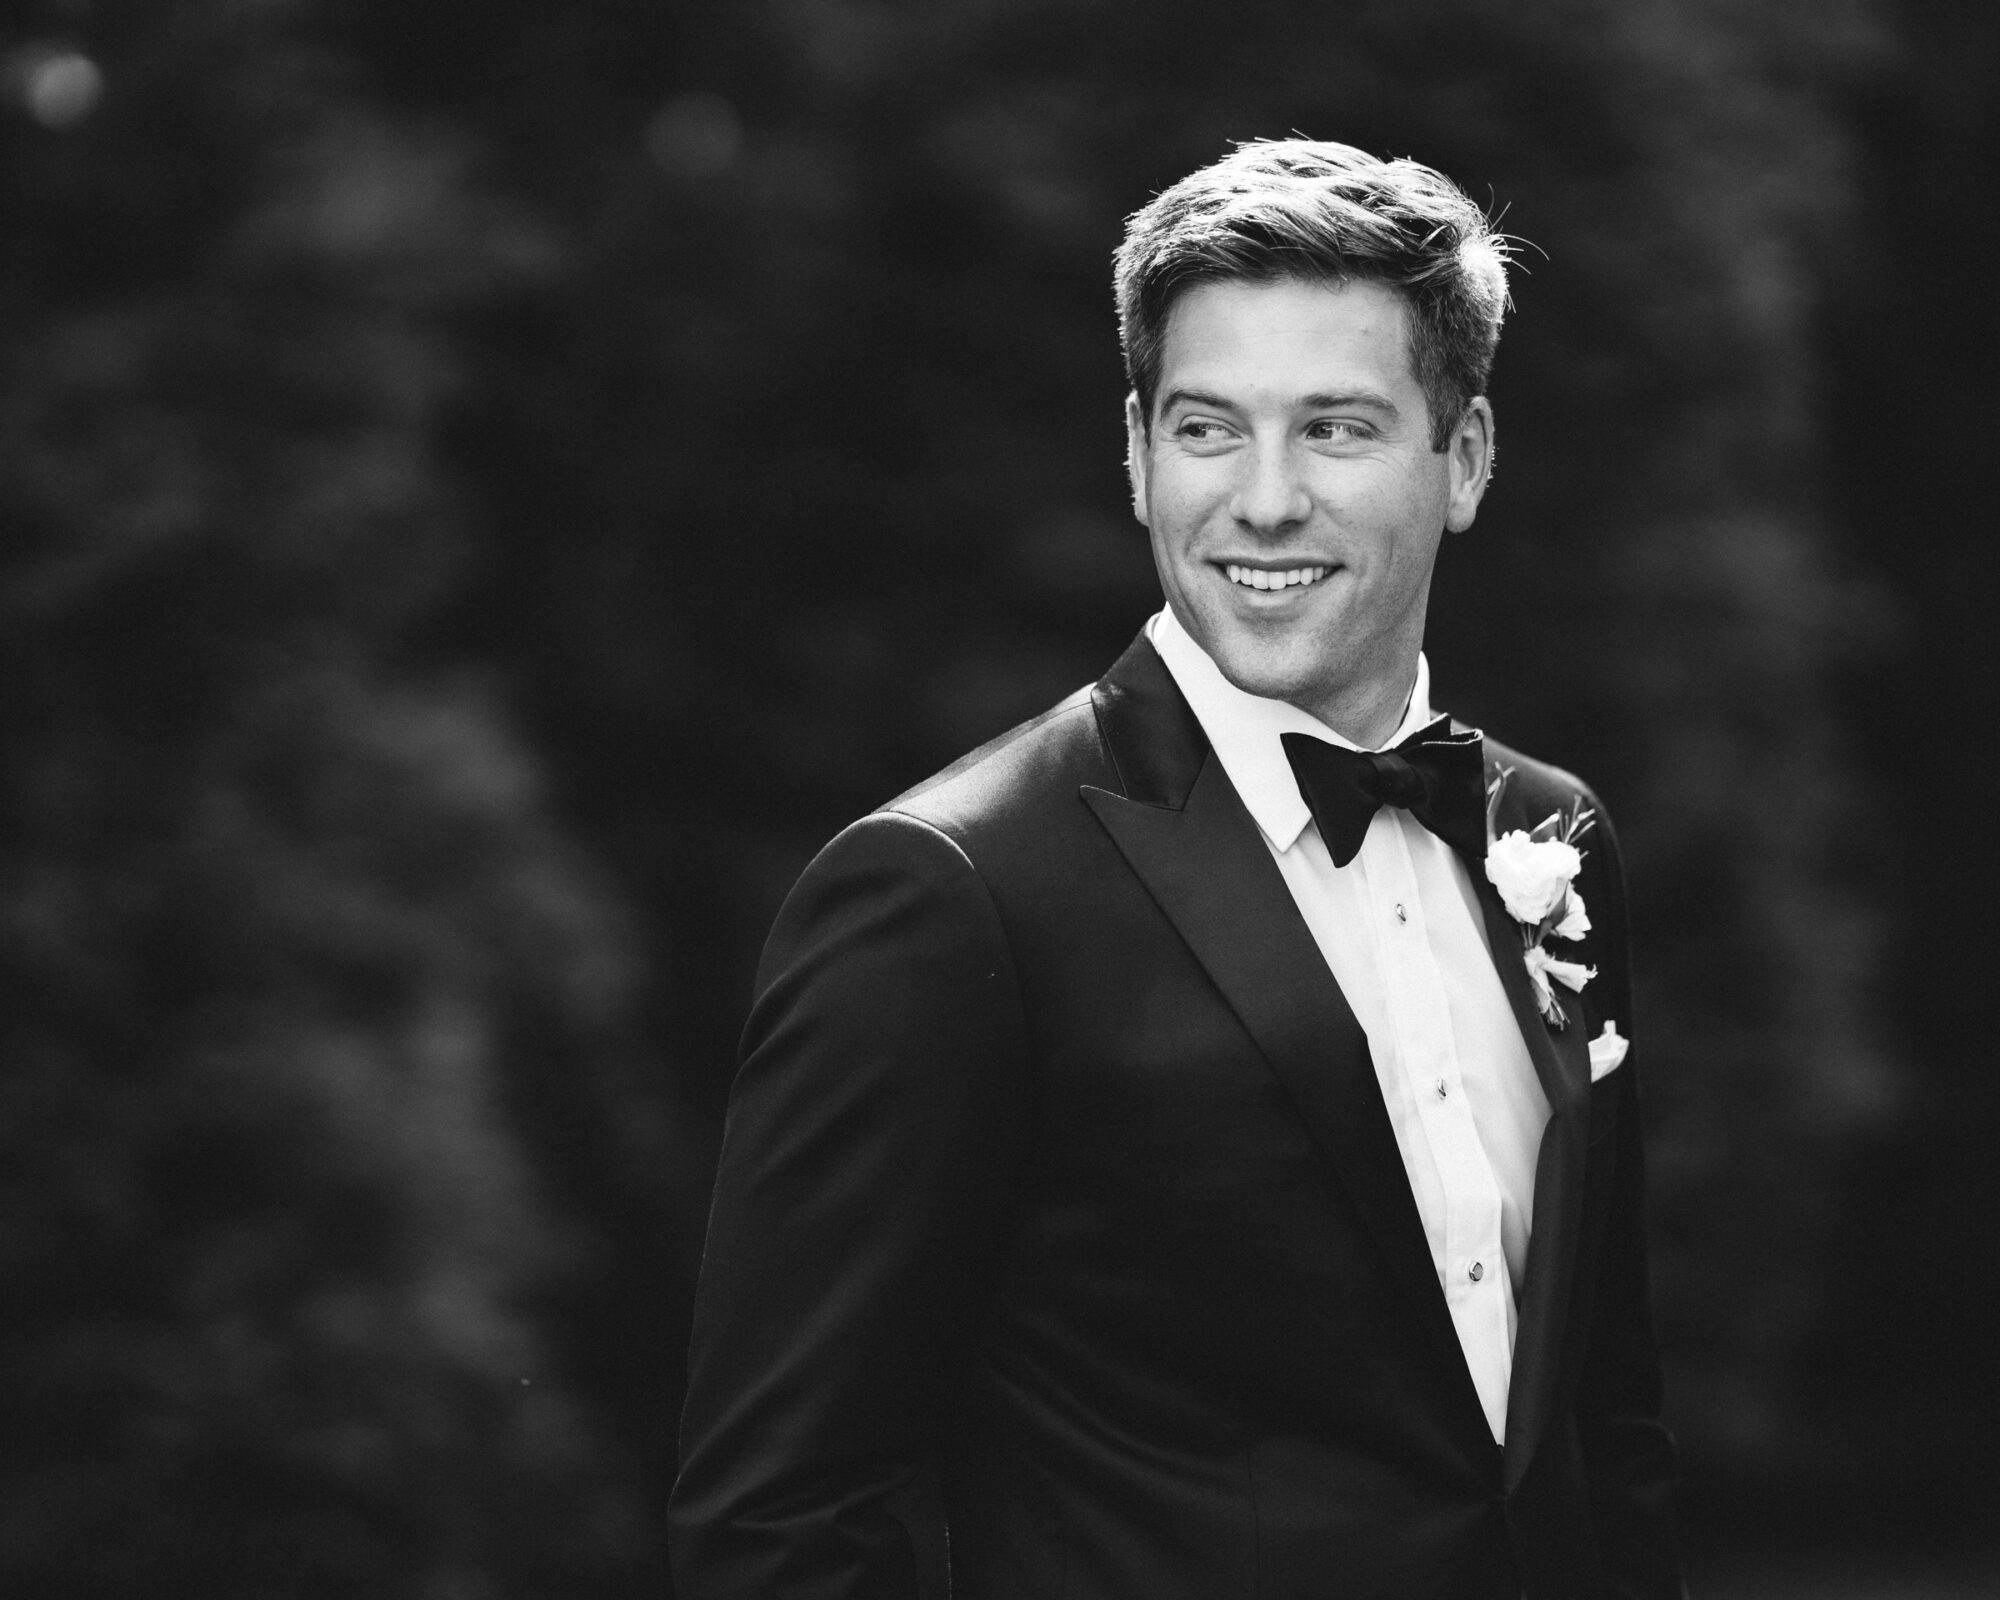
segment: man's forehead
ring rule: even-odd
[[[1208,388],[1225,374],[1237,383],[1276,384],[1304,399],[1313,394],[1351,391],[1364,375],[1362,387],[1380,390],[1415,383],[1409,356],[1409,318],[1406,298],[1397,289],[1365,279],[1334,283],[1290,278],[1277,280],[1215,280],[1191,286],[1174,300],[1162,330],[1160,396],[1185,387]]]

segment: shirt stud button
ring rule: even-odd
[[[1484,1275],[1483,1264],[1479,1261],[1473,1261],[1468,1268],[1468,1275],[1471,1280],[1476,1283],[1482,1280]]]
[[[1406,923],[1408,919],[1405,906],[1399,903],[1395,907],[1395,915],[1399,923]]]
[[[1436,1081],[1435,1088],[1436,1097],[1441,1101],[1448,1097],[1448,1089],[1446,1081],[1441,1078]]]

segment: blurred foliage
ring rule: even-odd
[[[1833,1508],[1863,1537],[1991,1537],[1994,1330],[1961,1294],[1996,1202],[1980,1160],[2000,1111],[1971,997],[1993,964],[1994,859],[1973,785],[1929,782],[1885,741],[1948,748],[1977,709],[1995,559],[1970,500],[1996,319],[1973,277],[1994,217],[1969,203],[1994,157],[1995,27],[1942,5],[1782,0],[1423,0],[1335,9],[1126,0],[754,0],[703,9],[621,0],[179,0],[170,6],[47,1],[0,36],[0,807],[0,1255],[6,1266],[0,1586],[45,1594],[656,1595],[684,1321],[720,1107],[757,942],[791,876],[838,825],[1100,671],[1157,601],[1145,545],[1125,506],[1108,261],[1122,214],[1238,137],[1302,129],[1442,166],[1532,241],[1496,379],[1502,471],[1477,531],[1446,550],[1428,648],[1452,709],[1593,777],[1625,833],[1643,942],[1662,1322],[1697,1534],[1781,1541]]]

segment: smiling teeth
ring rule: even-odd
[[[1273,590],[1313,583],[1324,577],[1329,569],[1323,566],[1305,567],[1283,571],[1274,571],[1231,564],[1224,568],[1229,579],[1233,583],[1258,589]]]

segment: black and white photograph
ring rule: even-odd
[[[2000,332],[2000,13],[1947,0],[1242,0],[13,0],[0,39],[0,1594],[68,1600],[1977,1600],[2000,1593],[1999,835],[1986,749],[2000,561],[1986,498]]]

